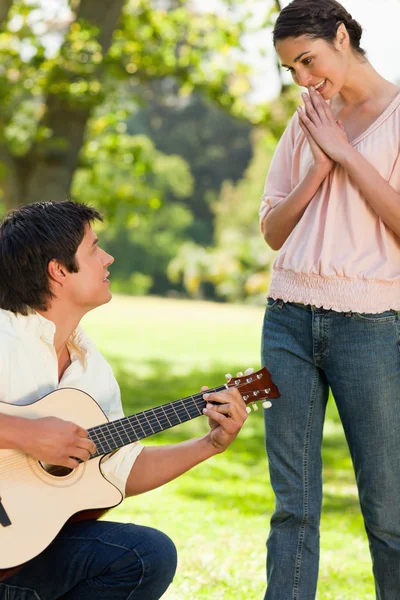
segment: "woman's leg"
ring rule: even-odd
[[[264,321],[262,353],[263,363],[270,370],[273,380],[280,390],[281,396],[265,414],[266,441],[271,482],[276,498],[275,510],[271,520],[271,529],[267,544],[267,576],[268,582],[265,600],[314,600],[316,591],[319,561],[319,525],[322,500],[321,449],[323,424],[328,393],[328,386],[324,375],[318,366],[325,353],[323,330],[315,329],[312,310],[279,301],[267,307]]]
[[[331,338],[330,355],[326,362],[326,371],[340,414],[354,465],[362,510],[371,551],[378,600],[397,600],[400,596],[400,377],[400,326],[398,314],[392,311],[378,315],[355,315],[333,319],[335,323]]]
[[[163,533],[154,529],[135,525],[101,521],[86,521],[65,526],[58,536],[44,552],[33,560],[19,573],[0,585],[0,597],[9,600],[108,600],[158,600],[170,584],[175,573],[177,560],[175,547],[170,539]]]

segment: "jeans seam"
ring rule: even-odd
[[[396,338],[397,348],[400,353],[400,322],[399,317],[396,321]]]
[[[308,514],[308,472],[309,444],[311,432],[311,427],[315,402],[316,391],[318,379],[318,373],[315,369],[315,374],[313,379],[311,393],[311,398],[305,436],[303,456],[303,474],[304,480],[303,503],[304,508],[302,521],[300,526],[296,558],[293,591],[293,600],[299,600],[299,592],[300,574],[305,533],[307,525]]]
[[[134,550],[129,547],[102,539],[103,534],[99,534],[101,535],[95,537],[88,535],[77,536],[73,535],[64,536],[63,539],[69,540],[86,541],[96,541],[107,546],[115,547],[121,549],[128,551]],[[119,523],[114,527],[110,529],[106,532],[107,534],[111,531],[125,525],[125,523]]]
[[[118,544],[106,541],[103,540],[97,537],[84,537],[86,538],[70,536],[68,539],[80,541],[84,540],[87,541],[96,541],[107,546],[118,548],[122,550],[128,551],[132,551],[135,549]]]
[[[130,592],[126,599],[127,600],[129,600],[139,587],[141,584],[143,580],[145,573],[145,567],[144,563],[138,552],[134,549],[131,550],[135,553],[139,560],[142,566],[142,575],[138,583],[134,589]]]
[[[101,539],[104,534],[102,533],[99,535],[94,536],[88,535],[68,535],[70,534],[62,535],[61,534],[60,539],[73,540],[81,540],[79,541],[86,540],[103,542],[103,540]],[[106,534],[124,526],[126,524],[124,523],[116,523],[114,527],[109,528],[106,533]],[[123,546],[121,546],[121,548],[126,548]],[[105,542],[103,543],[107,543],[109,542]],[[111,544],[109,545],[113,545],[115,544]]]
[[[364,313],[353,313],[355,319],[361,322],[368,323],[372,325],[377,325],[396,321],[398,319],[398,315],[397,314],[389,315],[382,317],[377,316],[375,317],[367,317],[362,314]]]

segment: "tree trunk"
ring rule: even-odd
[[[45,124],[52,132],[52,138],[50,142],[36,145],[28,156],[24,157],[26,179],[19,181],[20,193],[19,204],[27,204],[38,201],[61,201],[67,199],[69,194],[73,176],[78,165],[79,153],[83,143],[86,125],[91,111],[86,108],[73,108],[55,96],[47,96]]]
[[[10,155],[5,148],[0,148],[0,160],[5,166],[6,174],[3,182],[6,209],[38,201],[61,201],[68,198],[74,173],[78,165],[80,151],[84,140],[85,130],[92,108],[73,106],[56,96],[48,94],[42,124],[51,130],[52,134],[51,140],[36,144],[26,156],[17,158]],[[98,40],[105,55],[111,44],[113,34],[118,25],[125,0],[81,0],[77,12],[77,19],[83,19],[99,29]]]
[[[13,0],[0,0],[0,25],[1,27],[6,20],[8,16],[9,11],[11,7],[12,3]]]

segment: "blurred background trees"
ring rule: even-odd
[[[249,6],[239,1],[222,5],[216,13],[203,11],[195,2],[172,0],[64,0],[55,2],[34,0],[0,0],[0,211],[35,201],[56,201],[71,197],[95,205],[107,216],[103,231],[99,232],[104,246],[117,257],[113,269],[113,289],[126,293],[184,295],[225,300],[256,301],[264,296],[272,257],[260,235],[257,213],[264,180],[273,151],[297,99],[291,87],[282,85],[280,101],[257,103],[251,100],[252,72],[245,55],[245,37],[259,29],[269,34],[268,28],[280,3],[270,0],[260,21],[250,24]]]

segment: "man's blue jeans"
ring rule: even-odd
[[[264,600],[314,600],[316,592],[319,557],[319,528],[322,499],[322,475],[321,444],[326,405],[330,387],[334,396],[345,432],[355,471],[361,507],[370,546],[378,600],[400,600],[400,324],[398,312],[392,311],[374,315],[343,313],[269,299],[264,321],[262,350],[263,364],[268,367],[281,395],[270,410],[265,411],[266,442],[271,480],[276,499],[267,546],[267,591]]]
[[[154,529],[135,525],[101,521],[85,521],[65,526],[57,537],[44,552],[30,562],[18,573],[0,584],[0,600],[159,600],[171,582],[175,573],[177,561],[175,546],[165,534]],[[29,510],[29,499],[27,499],[27,510]]]

